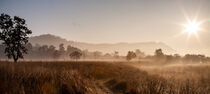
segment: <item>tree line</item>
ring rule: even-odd
[[[147,55],[143,54],[139,56],[139,52],[143,53],[139,50],[136,50],[136,52],[130,51],[129,50],[126,56],[126,59],[129,61],[133,59],[147,59],[152,60],[158,63],[176,63],[174,62],[179,63],[205,63],[210,62],[210,57],[200,54],[185,54],[184,56],[178,55],[180,54],[168,55],[163,53],[162,49],[156,49],[154,53],[154,55]]]
[[[26,22],[24,19],[17,16],[11,17],[10,15],[2,13],[0,16],[0,39],[2,42],[2,44],[0,44],[0,59],[7,59],[5,58],[13,59],[15,63],[19,59],[23,59],[24,57],[28,59],[45,59],[43,60],[50,59],[63,59],[63,60],[71,58],[72,59],[77,60],[81,58],[86,59],[125,59],[129,61],[130,61],[135,58],[138,59],[149,59],[154,60],[157,62],[168,62],[166,63],[173,62],[196,62],[205,63],[210,61],[210,58],[204,55],[186,54],[185,56],[181,57],[181,56],[177,54],[171,55],[167,55],[163,53],[162,49],[156,49],[154,55],[145,55],[144,52],[143,52],[138,49],[134,52],[135,51],[128,51],[127,55],[125,56],[120,56],[118,51],[114,51],[113,53],[109,53],[103,54],[102,52],[98,51],[90,52],[87,50],[81,50],[75,47],[68,45],[65,50],[64,44],[60,44],[58,49],[56,49],[56,47],[52,45],[48,46],[49,45],[44,45],[40,46],[38,44],[34,46],[28,41],[29,35],[33,33],[32,32],[27,26]]]
[[[56,49],[56,47],[52,45],[48,46],[49,45],[43,45],[41,46],[37,44],[38,45],[32,46],[32,44],[31,43],[27,43],[27,44],[23,46],[27,49],[27,54],[24,55],[25,59],[46,59],[44,60],[51,59],[67,59],[65,58],[79,59],[81,57],[82,53],[80,52],[83,52],[79,49],[75,47],[73,47],[69,45],[68,45],[66,49],[65,50],[64,44],[60,44],[59,46],[60,47]],[[4,50],[6,46],[2,45],[0,45],[0,58],[4,58],[5,59],[7,58],[5,54],[4,56]]]

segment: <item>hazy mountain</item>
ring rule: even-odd
[[[160,42],[159,43],[155,42],[151,42],[133,43],[119,43],[111,44],[107,43],[101,44],[95,44],[91,43],[79,42],[69,41],[65,39],[54,35],[49,34],[45,34],[43,35],[30,37],[29,41],[34,45],[38,44],[41,45],[53,45],[57,47],[58,47],[58,45],[62,43],[66,45],[65,46],[69,45],[85,50],[83,49],[88,49],[90,51],[100,51],[104,53],[108,53],[112,52],[117,51],[121,54],[125,54],[128,52],[126,51],[132,50],[139,49],[147,54],[153,54],[155,50],[156,49],[160,48],[163,49],[164,53],[171,54],[171,53],[175,53],[175,49],[174,51],[172,48],[165,44]]]

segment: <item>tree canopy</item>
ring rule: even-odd
[[[127,60],[129,61],[137,56],[136,55],[133,51],[128,51],[128,53],[126,57]]]
[[[23,58],[23,54],[27,54],[27,48],[25,46],[28,42],[28,35],[32,33],[32,31],[27,28],[26,21],[23,19],[19,17],[15,16],[12,19],[9,15],[5,14],[1,14],[0,17],[0,40],[3,40],[3,45],[7,46],[5,48],[5,53],[8,58],[13,58],[13,59],[16,63],[19,58]]]
[[[76,51],[72,52],[69,56],[71,56],[69,57],[76,60],[80,59],[80,58],[82,55],[82,53],[78,51]]]

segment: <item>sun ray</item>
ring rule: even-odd
[[[192,21],[188,22],[188,23],[184,25],[186,30],[185,31],[191,34],[192,33],[196,35],[197,33],[200,29],[200,24],[195,21]]]

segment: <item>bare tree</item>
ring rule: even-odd
[[[32,33],[32,31],[28,29],[24,19],[20,18],[16,16],[13,17],[15,18],[11,18],[9,15],[5,14],[1,14],[0,17],[0,40],[2,40],[4,45],[6,46],[5,51],[6,56],[10,59],[11,58],[13,58],[14,62],[18,62],[16,61],[20,58],[24,58],[23,55],[23,54],[27,54],[27,48],[25,46],[28,42],[28,35]]]

